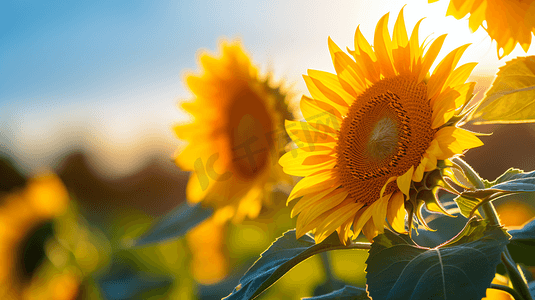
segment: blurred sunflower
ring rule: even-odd
[[[270,201],[269,191],[277,184],[284,182],[290,183],[290,177],[285,174],[277,162],[285,146],[289,141],[284,130],[284,119],[291,118],[285,94],[281,87],[272,87],[269,75],[262,78],[239,42],[220,42],[221,56],[217,57],[203,52],[200,56],[200,63],[203,68],[202,74],[186,76],[186,84],[195,96],[195,101],[182,103],[182,108],[193,115],[195,119],[194,123],[176,125],[174,130],[178,138],[188,141],[187,146],[176,154],[175,163],[184,170],[192,171],[186,190],[188,200],[193,203],[202,202],[206,205],[216,208],[215,217],[220,222],[233,218],[236,223],[245,217],[256,218],[263,204]]]
[[[469,22],[469,27],[472,32],[477,30],[480,26],[484,28],[492,39],[497,41],[497,45],[498,57],[501,58],[511,53],[517,44],[521,45],[526,53],[531,45],[532,33],[535,33],[535,1],[529,0],[450,0],[446,15],[454,16],[456,19],[460,19],[470,13]],[[430,4],[439,0],[428,0]],[[486,29],[484,22],[486,22]]]
[[[52,174],[46,173],[30,179],[23,188],[15,188],[0,196],[2,203],[0,207],[0,298],[5,299],[75,299],[80,281],[78,275],[67,268],[53,277],[41,278],[34,276],[45,257],[45,241],[52,236],[53,230],[51,220],[64,213],[67,208],[69,200],[68,194],[61,180]],[[38,298],[35,289],[39,290]]]
[[[477,63],[469,63],[455,68],[467,45],[462,46],[452,51],[441,61],[430,76],[429,70],[440,50],[446,35],[429,42],[429,46],[425,51],[418,38],[419,21],[408,38],[402,9],[395,23],[392,40],[387,27],[388,13],[381,18],[376,26],[373,49],[357,27],[355,38],[355,51],[349,51],[353,58],[343,52],[329,39],[328,44],[337,75],[311,69],[304,78],[312,98],[303,96],[300,105],[306,122],[286,121],[286,130],[299,147],[281,156],[280,163],[288,174],[305,177],[292,190],[287,202],[299,199],[291,212],[292,217],[299,214],[297,221],[297,237],[314,230],[316,242],[320,242],[336,230],[342,242],[347,243],[351,236],[356,237],[362,231],[369,240],[383,232],[386,218],[393,229],[399,232],[405,232],[406,205],[420,203],[414,185],[445,163],[441,161],[483,144],[474,134],[458,127],[466,112],[465,108],[472,95],[474,83],[464,83]]]
[[[187,236],[187,241],[191,251],[192,257],[190,267],[191,273],[197,282],[206,285],[214,284],[219,282],[227,276],[229,269],[229,263],[225,251],[225,230],[227,228],[224,224],[217,222],[214,218],[210,218],[191,230]]]

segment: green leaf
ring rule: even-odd
[[[453,238],[443,245],[449,247],[456,246],[475,241],[483,237],[486,233],[488,221],[484,219],[478,219],[474,217],[469,220],[464,228]]]
[[[524,171],[519,169],[513,168],[509,168],[508,170],[494,180],[495,181],[490,182],[488,187],[491,187],[497,184],[505,182],[511,180],[516,179],[517,175],[519,176],[523,176],[522,174],[526,175],[530,173],[524,173]]]
[[[367,293],[365,289],[347,285],[342,288],[327,294],[319,296],[303,298],[302,300],[360,300],[371,299],[367,295]]]
[[[514,261],[518,263],[522,263],[528,266],[535,266],[535,255],[532,254],[535,253],[535,219],[533,219],[525,225],[520,229],[516,230],[511,230],[508,232],[512,237],[510,243],[508,247]]]
[[[508,242],[508,237],[501,227],[479,224],[472,224],[470,230],[461,238],[451,244],[433,248],[423,248],[410,243],[407,239],[388,230],[374,239],[367,262],[367,281],[368,291],[371,298],[384,300],[393,299],[405,299],[409,300],[426,299],[480,299],[484,297],[486,291],[495,275],[497,265],[500,263],[500,257]]]
[[[126,300],[136,300],[147,299],[151,296],[157,295],[163,297],[172,287],[173,281],[172,277],[142,270],[143,263],[132,253],[123,250],[116,253],[113,258],[108,270],[97,279],[97,284],[105,299]]]
[[[510,61],[506,62],[505,66],[501,67],[493,84],[490,90],[487,91],[485,97],[469,119],[475,124],[519,123],[535,122],[535,56],[519,57]]]
[[[511,168],[501,175],[494,181],[484,183],[489,188],[482,189],[468,190],[462,193],[457,197],[455,199],[463,216],[471,217],[481,205],[487,202],[492,201],[504,196],[517,193],[535,192],[535,171],[525,173],[518,169]]]
[[[348,249],[357,248],[364,249],[363,245],[357,244],[346,246],[340,243],[337,232],[334,232],[322,242],[316,245],[313,237],[308,234],[296,240],[295,230],[290,230],[285,233],[274,242],[267,250],[262,253],[260,257],[240,280],[239,285],[235,288],[233,292],[224,299],[230,300],[237,299],[253,299],[277,281],[281,277],[299,263],[316,254],[326,251],[340,249]]]
[[[467,218],[471,217],[471,213],[473,210],[481,201],[480,199],[464,196],[461,194],[454,199],[458,206],[462,215]]]
[[[213,210],[208,208],[203,207],[199,204],[191,205],[186,201],[180,205],[157,221],[155,223],[149,230],[136,240],[132,242],[132,246],[142,246],[147,244],[160,242],[175,238],[178,238],[184,235],[197,225],[212,215]]]
[[[427,247],[432,248],[444,243],[450,240],[459,234],[467,224],[467,219],[462,216],[458,215],[455,217],[451,217],[444,215],[441,216],[437,214],[431,221],[427,222],[430,228],[437,229],[436,231],[419,230],[417,235],[414,231],[412,234],[412,238],[416,244],[423,247]]]
[[[535,178],[524,178],[522,179],[511,180],[503,183],[501,183],[494,186],[493,185],[493,189],[502,190],[500,191],[517,192],[535,192]]]

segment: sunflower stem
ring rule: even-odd
[[[478,189],[484,189],[485,187],[484,183],[483,183],[482,179],[472,167],[467,163],[459,157],[455,157],[451,159],[451,161],[458,165],[462,170],[466,176],[469,181]]]
[[[345,247],[348,249],[358,249],[367,250],[371,249],[371,243],[367,242],[353,242]]]
[[[527,282],[521,273],[517,265],[513,260],[509,252],[507,246],[502,254],[502,261],[504,264],[514,289],[518,291],[523,298],[527,300],[533,300],[528,288]],[[458,165],[463,171],[467,177],[468,180],[478,189],[484,189],[485,187],[482,179],[471,166],[459,157],[456,157],[451,160]],[[489,224],[497,226],[502,226],[497,213],[491,201],[489,201],[481,205],[483,211],[486,219],[489,221]]]
[[[529,300],[533,300],[528,286],[525,278],[519,269],[518,265],[513,261],[510,255],[507,250],[502,253],[502,262],[504,265],[508,274],[514,289],[518,291],[522,295],[524,299]]]

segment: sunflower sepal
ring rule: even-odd
[[[417,199],[416,202],[417,202],[417,206],[415,210],[416,214],[417,217],[419,221],[423,226],[426,230],[434,232],[436,231],[436,229],[432,229],[427,223],[425,219],[422,214],[422,210],[424,206],[426,203],[420,199]]]
[[[448,213],[441,203],[437,195],[438,191],[441,189],[457,196],[461,194],[445,179],[449,177],[446,171],[455,166],[450,160],[438,160],[436,169],[424,173],[421,182],[412,182],[412,183],[409,193],[409,197],[405,203],[405,207],[408,214],[408,220],[409,236],[412,236],[413,229],[418,236],[418,230],[419,228],[431,231],[435,231],[435,229],[430,228],[422,214],[422,209],[425,207],[429,212],[441,213],[450,217],[457,217],[449,213]]]
[[[421,200],[425,202],[426,208],[428,210],[431,212],[440,213],[446,215],[446,216],[455,218],[456,216],[449,213],[441,203],[438,197],[437,196],[437,191],[441,188],[437,187],[435,189],[431,190],[426,190],[420,191],[417,197]]]

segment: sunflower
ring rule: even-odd
[[[461,46],[448,54],[429,76],[429,70],[440,50],[446,35],[442,35],[430,42],[427,49],[419,43],[418,30],[421,20],[416,25],[409,39],[407,35],[402,9],[395,24],[392,39],[387,28],[388,14],[382,17],[376,27],[373,48],[365,39],[358,27],[355,36],[355,51],[349,51],[353,58],[346,54],[329,38],[328,42],[336,74],[312,70],[304,78],[312,98],[303,95],[300,104],[305,122],[286,121],[287,131],[298,147],[283,155],[279,161],[287,174],[305,177],[296,184],[287,201],[298,200],[291,213],[292,217],[297,216],[297,237],[314,230],[316,242],[320,242],[334,231],[338,232],[341,241],[346,243],[362,231],[370,241],[383,230],[387,220],[396,232],[405,232],[406,208],[417,214],[422,199],[429,203],[428,208],[436,211],[437,203],[424,197],[432,187],[440,182],[442,173],[436,174],[451,157],[483,144],[475,134],[460,128],[459,123],[465,114],[467,102],[471,99],[474,83],[465,83],[476,63],[469,63],[455,68],[467,45]]]
[[[480,26],[484,28],[492,39],[497,41],[497,45],[498,57],[501,58],[511,53],[517,44],[520,44],[526,53],[531,45],[532,33],[535,33],[535,1],[529,0],[450,0],[449,6],[447,10],[447,15],[453,16],[458,20],[470,13],[469,24],[471,31],[476,31]],[[430,4],[439,0],[429,0]],[[486,29],[483,22],[486,22]]]
[[[24,188],[16,188],[0,196],[2,203],[0,207],[0,299],[31,299],[29,295],[34,287],[33,280],[39,280],[39,276],[34,276],[44,259],[44,243],[53,233],[51,220],[65,212],[69,200],[67,191],[59,178],[52,174],[45,173],[30,179]],[[74,298],[79,285],[62,287],[63,294],[71,292],[72,297],[55,297],[58,287],[53,287],[55,280],[40,283],[42,293],[40,299],[50,298],[59,299]],[[65,278],[75,279],[74,275],[64,271]],[[45,283],[48,288],[42,289]]]
[[[174,130],[179,139],[187,140],[188,144],[183,150],[177,152],[175,163],[184,170],[192,171],[186,190],[188,200],[193,203],[201,202],[216,209],[215,217],[221,220],[232,219],[238,222],[247,216],[253,218],[257,216],[263,204],[270,201],[268,192],[277,184],[283,182],[290,183],[290,177],[285,174],[277,162],[289,140],[284,130],[284,119],[292,118],[286,100],[286,94],[280,86],[272,87],[270,76],[260,77],[257,67],[253,65],[239,42],[220,42],[221,56],[217,57],[203,52],[200,56],[200,63],[204,69],[202,74],[186,76],[186,84],[195,96],[195,101],[182,103],[182,108],[194,116],[195,122],[175,126]]]

